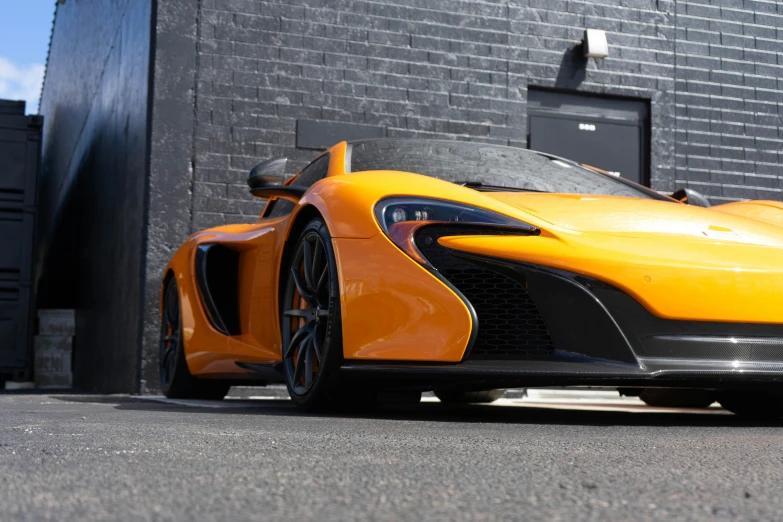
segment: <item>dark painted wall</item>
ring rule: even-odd
[[[154,18],[156,47],[153,59],[155,80],[152,96],[149,187],[146,268],[142,291],[144,295],[144,323],[141,365],[141,390],[156,390],[159,385],[158,368],[159,304],[160,288],[163,269],[173,253],[191,232],[193,177],[193,147],[194,139],[197,54],[197,2],[193,0],[168,0],[157,2],[157,10]]]
[[[147,106],[149,71],[151,0],[71,0],[58,5],[40,111],[45,120],[41,190],[38,306],[77,309],[77,333],[75,337],[74,385],[109,392],[125,392],[138,390],[141,335],[141,286],[145,246],[144,215],[147,167]]]

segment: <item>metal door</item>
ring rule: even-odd
[[[627,179],[649,186],[648,138],[649,134],[649,108],[646,101],[619,99],[530,89],[528,110],[529,122],[528,146],[532,149],[556,155],[616,173]]]

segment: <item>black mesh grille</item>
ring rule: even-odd
[[[519,282],[490,268],[460,259],[438,244],[437,238],[446,235],[478,235],[477,231],[473,229],[460,232],[459,228],[434,226],[423,229],[417,234],[416,243],[422,253],[438,271],[462,293],[473,306],[478,318],[478,335],[468,359],[524,359],[545,358],[554,354],[554,346],[547,327],[535,303],[526,288]],[[499,234],[493,230],[492,235]]]

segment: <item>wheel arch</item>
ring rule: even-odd
[[[174,278],[175,274],[173,268],[167,267],[164,271],[163,276],[161,280],[161,287],[159,295],[159,315],[162,319],[163,309],[163,303],[166,287],[170,279]]]
[[[309,222],[316,218],[322,219],[326,221],[321,211],[315,205],[307,204],[301,207],[293,218],[287,231],[278,268],[278,289],[277,294],[278,310],[278,314],[283,297],[283,281],[285,276],[284,271],[285,267],[295,245],[295,242],[301,232]],[[278,317],[278,324],[281,319]],[[327,229],[329,228],[327,222]]]

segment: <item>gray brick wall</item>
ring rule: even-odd
[[[676,185],[688,185],[706,194],[714,201],[729,201],[739,199],[783,199],[783,168],[781,119],[783,104],[783,3],[763,0],[715,0],[708,1],[677,1],[675,90],[677,127],[676,170]]]
[[[454,138],[526,146],[528,86],[552,87],[651,100],[651,179],[653,188],[664,191],[688,185],[719,201],[746,198],[781,199],[780,138],[781,85],[778,76],[783,63],[783,3],[759,0],[486,0],[283,0],[201,0],[198,27],[192,229],[255,219],[262,205],[247,195],[243,177],[260,158],[285,155],[300,167],[315,153],[295,148],[295,121],[300,118],[352,122],[386,126],[389,136]],[[602,61],[582,61],[575,49],[585,27],[607,30],[611,57]]]

